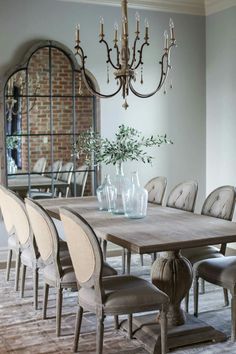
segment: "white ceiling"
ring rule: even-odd
[[[160,11],[191,14],[198,15],[208,15],[213,13],[218,12],[236,5],[236,0],[128,0],[129,7],[133,7],[137,8],[155,10]],[[118,6],[120,5],[120,0],[59,0],[61,1],[76,2],[105,5]]]

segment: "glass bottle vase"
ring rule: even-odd
[[[109,174],[106,174],[104,180],[102,184],[97,188],[96,193],[99,205],[99,210],[112,212],[112,201],[114,197],[114,187],[111,182]]]
[[[124,214],[123,194],[126,193],[130,186],[130,182],[128,178],[124,176],[123,167],[123,163],[119,160],[116,164],[116,175],[114,181],[114,196],[112,202],[111,201],[112,207],[112,213],[115,214]]]
[[[129,218],[137,219],[145,217],[147,213],[148,193],[146,189],[140,186],[138,174],[137,172],[133,172],[131,178],[131,186],[123,196],[124,205],[125,209],[125,216]]]

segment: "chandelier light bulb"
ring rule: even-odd
[[[145,24],[145,28],[149,28],[149,22],[146,17],[144,23]]]
[[[171,40],[174,40],[175,39],[174,30],[174,23],[172,19],[173,18],[170,18],[169,23],[170,30]]]
[[[115,21],[114,26],[115,31],[118,31],[119,27],[117,21],[116,23]]]
[[[169,36],[167,30],[165,30],[164,35],[164,49],[167,50],[168,48],[168,44]]]

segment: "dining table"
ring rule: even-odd
[[[187,313],[182,308],[181,303],[191,287],[193,276],[193,272],[191,264],[186,258],[181,255],[181,249],[235,242],[236,238],[236,223],[212,217],[149,203],[146,217],[141,219],[131,219],[121,215],[115,215],[98,209],[98,203],[95,197],[84,197],[82,198],[57,198],[38,201],[53,218],[60,219],[60,208],[66,207],[83,216],[92,227],[99,238],[108,241],[125,248],[129,251],[141,254],[158,252],[158,256],[151,267],[151,282],[169,296],[170,302],[168,317],[168,349],[209,341],[216,342],[227,340],[227,335],[192,315]],[[133,323],[134,336],[143,342],[146,349],[151,352],[160,353],[160,329],[157,313],[134,315]],[[126,328],[127,324],[124,320],[121,327]]]

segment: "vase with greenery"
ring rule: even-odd
[[[114,182],[116,189],[113,206],[113,213],[118,214],[123,214],[124,212],[122,197],[123,190],[129,187],[128,179],[124,176],[123,167],[123,162],[132,161],[140,161],[144,163],[152,163],[153,157],[146,152],[147,148],[155,146],[159,147],[165,144],[172,144],[171,140],[167,138],[167,135],[153,135],[146,137],[139,131],[134,128],[123,125],[120,125],[114,139],[110,140],[108,138],[104,138],[98,133],[91,130],[80,133],[74,147],[74,152],[78,158],[84,157],[86,163],[90,165],[99,165],[103,163],[107,165],[111,164],[116,165],[116,176]]]

